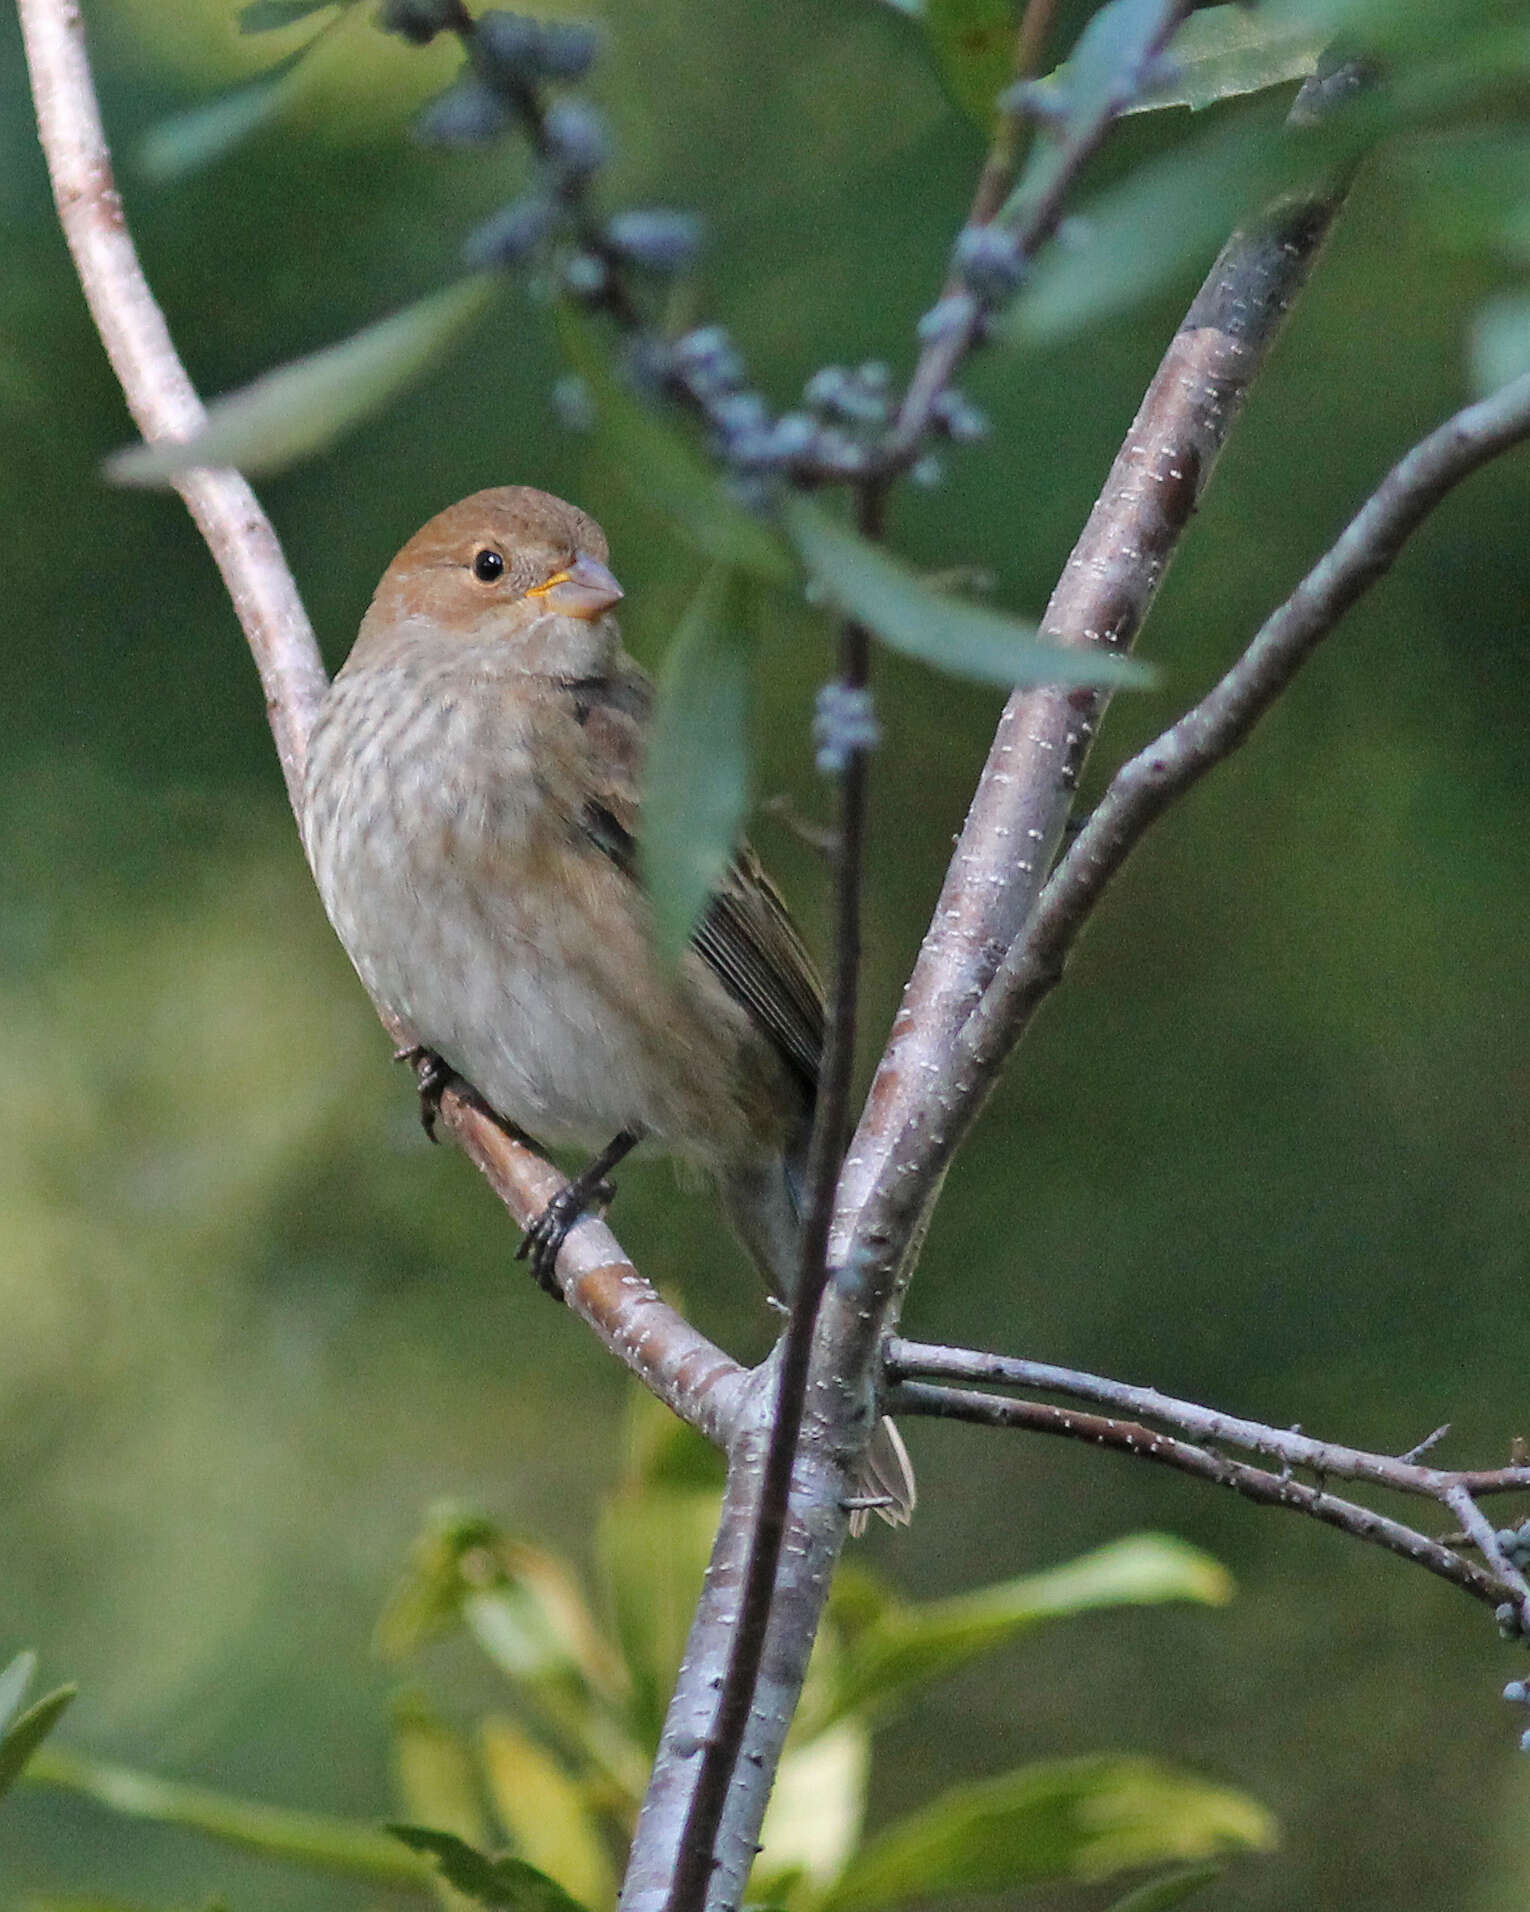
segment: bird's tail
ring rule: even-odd
[[[722,1179],[721,1194],[732,1225],[772,1292],[785,1301],[791,1296],[798,1275],[804,1202],[807,1136],[804,1132],[791,1150],[731,1172]],[[850,1532],[862,1534],[872,1511],[893,1526],[907,1525],[918,1501],[913,1467],[901,1436],[890,1418],[883,1417],[876,1425],[853,1486],[856,1499],[867,1503],[851,1510]]]

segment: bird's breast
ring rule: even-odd
[[[759,1121],[767,1084],[739,1062],[753,1040],[740,1013],[708,982],[684,984],[655,963],[639,888],[589,837],[570,807],[582,734],[573,718],[449,683],[420,686],[405,675],[374,670],[337,677],[313,738],[305,806],[305,834],[318,885],[334,927],[370,993],[470,1082],[500,1113],[543,1141],[594,1146],[633,1126],[684,1147],[730,1149]]]

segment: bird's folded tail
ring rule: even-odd
[[[917,1503],[917,1489],[911,1461],[894,1421],[885,1416],[878,1420],[854,1483],[854,1497],[867,1503],[852,1508],[849,1519],[851,1535],[862,1535],[872,1513],[894,1527],[909,1525]]]
[[[801,1236],[803,1163],[807,1132],[805,1125],[797,1146],[789,1155],[769,1157],[731,1168],[719,1178],[720,1192],[732,1225],[774,1294],[788,1300],[796,1279]],[[895,1527],[909,1524],[917,1499],[912,1462],[893,1422],[885,1417],[877,1422],[852,1488],[854,1498],[866,1504],[852,1508],[849,1527],[854,1535],[864,1532],[872,1512]]]

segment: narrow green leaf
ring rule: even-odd
[[[1105,1912],[1169,1912],[1222,1876],[1224,1868],[1214,1863],[1180,1869],[1147,1882],[1113,1904]]]
[[[1042,256],[1027,286],[998,325],[999,336],[1014,345],[1035,346],[1070,337],[1086,325],[1128,309],[1193,266],[1204,264],[1242,217],[1285,183],[1293,168],[1290,154],[1280,141],[1280,112],[1258,106],[1140,167],[1082,209],[1075,239],[1068,246],[1052,245]]]
[[[337,4],[337,0],[251,0],[240,9],[237,17],[239,30],[243,34],[255,34],[284,28]]]
[[[21,1708],[26,1692],[36,1672],[37,1660],[35,1653],[23,1650],[0,1673],[0,1736],[4,1733]]]
[[[1041,639],[1034,625],[929,589],[910,569],[799,494],[788,497],[784,512],[787,530],[818,593],[837,611],[862,623],[888,646],[955,674],[1003,686],[1038,684],[1140,687],[1154,682],[1154,672],[1139,660],[1093,648],[1060,646]]]
[[[1178,106],[1197,111],[1222,101],[1300,80],[1312,74],[1328,37],[1321,30],[1300,21],[1271,22],[1243,5],[1227,4],[1200,9],[1185,21],[1173,40],[1166,77],[1127,109],[1134,113]]]
[[[48,1747],[34,1756],[27,1770],[27,1782],[54,1785],[85,1796],[115,1812],[137,1819],[188,1828],[279,1861],[377,1884],[406,1888],[418,1886],[430,1877],[429,1867],[403,1853],[385,1833],[360,1822],[238,1798]]]
[[[184,177],[224,157],[278,115],[286,104],[297,65],[307,48],[301,47],[256,77],[207,101],[157,122],[141,138],[137,152],[138,169],[150,179],[165,184]]]
[[[997,95],[1012,79],[1017,26],[1016,10],[1011,0],[927,0],[919,10],[940,75],[954,102],[985,131],[993,124]]]
[[[77,1694],[77,1687],[68,1684],[46,1695],[15,1717],[0,1738],[0,1797],[6,1793],[34,1757],[42,1743]]]
[[[1469,359],[1473,387],[1479,396],[1486,396],[1530,372],[1530,295],[1518,294],[1492,298],[1480,306],[1473,317],[1469,335]]]
[[[492,1912],[584,1912],[582,1908],[556,1882],[527,1863],[512,1857],[490,1858],[452,1834],[431,1828],[396,1823],[388,1828],[392,1836],[414,1852],[433,1858],[446,1882]]]
[[[594,400],[594,437],[602,459],[638,501],[658,511],[699,555],[779,586],[793,581],[791,557],[773,530],[730,497],[696,450],[650,406],[626,388],[615,372],[587,320],[570,305],[560,308],[559,326],[566,353]]]
[[[1057,1881],[1096,1882],[1129,1871],[1173,1861],[1201,1861],[1238,1850],[1268,1850],[1277,1842],[1274,1822],[1264,1808],[1247,1796],[1145,1758],[1102,1755],[1087,1758],[1040,1762],[987,1781],[952,1788],[928,1807],[894,1823],[864,1845],[820,1901],[816,1912],[883,1912],[887,1907],[929,1897],[1011,1891],[1022,1886]]]
[[[250,474],[275,472],[324,449],[353,424],[379,410],[426,367],[487,307],[497,287],[493,275],[474,275],[422,299],[334,345],[284,365],[211,404],[204,427],[188,441],[132,446],[106,459],[104,473],[114,484],[159,485],[194,467],[233,467]]]
[[[655,939],[662,961],[677,965],[707,901],[726,876],[748,805],[753,661],[752,626],[745,582],[720,565],[707,575],[678,626],[665,660],[644,769],[641,856],[644,885],[652,905]]]
[[[846,1641],[828,1702],[830,1718],[861,1708],[879,1707],[913,1687],[945,1675],[974,1657],[1051,1621],[1119,1607],[1182,1601],[1211,1605],[1225,1604],[1234,1593],[1230,1575],[1215,1559],[1171,1535],[1143,1534],[1113,1542],[1064,1565],[938,1601],[911,1605],[884,1593],[881,1607],[868,1607],[864,1625],[846,1630]]]

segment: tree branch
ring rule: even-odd
[[[1286,1473],[1275,1474],[1136,1423],[968,1390],[912,1381],[897,1384],[890,1399],[899,1412],[936,1416],[1065,1437],[1122,1452],[1228,1488],[1257,1503],[1300,1512],[1412,1561],[1495,1608],[1524,1611],[1523,1580],[1493,1543],[1491,1558],[1497,1573],[1490,1573],[1442,1543],[1356,1503],[1335,1497]],[[1474,1509],[1466,1490],[1451,1489],[1436,1496],[1450,1506]]]
[[[40,138],[60,218],[90,309],[139,430],[147,442],[182,440],[195,434],[205,415],[143,274],[123,213],[94,91],[80,14],[73,0],[18,0]],[[309,735],[327,682],[312,630],[273,528],[246,482],[233,471],[195,470],[174,481],[216,560],[258,668],[289,797],[299,809]],[[556,1264],[565,1298],[617,1355],[687,1421],[724,1446],[744,1405],[747,1373],[653,1294],[602,1222],[589,1217],[570,1233]],[[510,1140],[481,1105],[450,1090],[442,1100],[442,1120],[523,1228],[539,1214],[564,1179],[534,1152]],[[408,1045],[412,1034],[388,1024],[396,1040]]]
[[[887,1375],[894,1384],[917,1377],[1007,1385],[1063,1394],[1162,1422],[1200,1441],[1238,1446],[1324,1476],[1367,1481],[1402,1492],[1443,1500],[1447,1492],[1459,1488],[1474,1496],[1516,1491],[1530,1493],[1530,1464],[1515,1464],[1496,1469],[1448,1470],[1422,1466],[1412,1456],[1382,1455],[1311,1438],[1299,1429],[1279,1429],[1165,1395],[1157,1390],[1023,1358],[892,1338],[886,1349]]]

